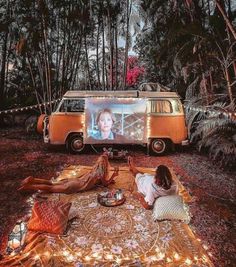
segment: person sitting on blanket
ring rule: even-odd
[[[170,195],[178,193],[178,185],[174,181],[172,177],[171,173],[168,167],[164,165],[161,165],[156,168],[156,171],[154,176],[147,173],[144,173],[138,170],[135,166],[132,157],[128,157],[129,171],[135,176],[135,180],[137,187],[138,191],[135,195],[141,203],[145,209],[150,209],[152,208],[156,198],[163,196]]]
[[[118,175],[119,169],[114,167],[114,171],[111,177],[109,179],[109,169],[110,165],[108,161],[108,157],[105,153],[104,155],[100,156],[90,172],[79,177],[68,179],[64,179],[57,182],[56,183],[49,180],[36,178],[30,176],[23,180],[21,187],[17,190],[21,191],[30,190],[41,190],[45,192],[60,193],[65,193],[67,194],[80,192],[92,189],[97,186],[95,185],[101,184],[104,186],[108,186],[109,184],[114,183],[114,178]]]

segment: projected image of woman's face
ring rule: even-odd
[[[113,121],[110,113],[106,112],[104,113],[102,113],[99,118],[98,122],[98,126],[100,130],[102,133],[105,132],[110,132],[113,124]]]

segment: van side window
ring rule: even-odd
[[[173,108],[176,113],[182,113],[183,111],[182,105],[180,101],[181,100],[175,100],[177,99],[173,100],[172,104],[173,102]]]
[[[171,113],[173,112],[172,107],[170,101],[166,100],[151,100],[150,103],[150,113]]]
[[[59,111],[60,112],[84,112],[85,100],[83,99],[65,99],[61,105]]]

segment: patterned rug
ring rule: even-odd
[[[143,209],[139,202],[134,198],[132,193],[135,189],[134,179],[125,167],[120,169],[120,173],[113,188],[123,188],[125,192],[126,200],[123,205],[115,207],[105,207],[100,205],[97,201],[97,194],[102,191],[106,191],[108,188],[101,188],[88,192],[72,195],[58,194],[42,195],[51,199],[58,199],[72,202],[70,217],[77,217],[69,226],[65,235],[59,236],[29,232],[24,250],[18,255],[5,258],[0,265],[1,266],[102,266],[203,266],[213,266],[210,261],[201,245],[195,238],[189,226],[181,222],[175,221],[170,221],[154,222],[151,211]],[[58,178],[59,180],[68,177],[74,177],[90,170],[90,167],[78,166],[71,166],[62,172]],[[191,198],[180,184],[181,189],[180,192],[187,201]],[[153,173],[154,169],[142,169],[142,171]]]

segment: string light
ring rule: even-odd
[[[81,254],[83,253],[79,252],[74,253],[77,255],[75,256],[81,257],[83,255]]]
[[[24,111],[30,109],[36,108],[48,105],[51,103],[51,104],[54,103],[55,103],[61,100],[62,99],[56,99],[58,100],[54,100],[50,102],[40,103],[42,104],[33,105],[25,107],[20,108],[16,108],[2,111],[0,111],[0,114],[17,113],[16,112]]]
[[[106,257],[106,259],[111,260],[113,259],[113,255],[111,254],[107,254]]]
[[[85,260],[88,261],[92,260],[91,259],[91,257],[87,256],[85,256]]]
[[[208,252],[208,255],[211,257],[213,257],[213,254],[210,252]]]
[[[185,109],[188,109],[188,111],[193,111],[202,112],[206,112],[204,113],[209,112],[211,116],[212,115],[215,116],[219,115],[218,116],[222,115],[226,117],[228,117],[232,119],[234,119],[232,118],[236,119],[236,113],[230,112],[226,112],[214,111],[210,111],[210,110],[206,108],[202,108],[198,107],[198,108],[193,107],[189,107],[185,105],[183,105]]]
[[[69,252],[66,250],[67,251],[63,251],[63,255],[66,257],[69,256]]]
[[[36,261],[40,259],[40,256],[38,254],[34,256],[34,260],[36,260]]]
[[[69,255],[67,258],[67,261],[70,262],[74,261],[75,259],[73,255]]]
[[[191,265],[192,263],[192,262],[188,257],[185,261],[185,262],[187,265]]]
[[[175,253],[174,256],[175,260],[179,260],[180,258],[179,254],[177,253]]]
[[[203,255],[202,258],[203,262],[207,262],[207,258],[206,255]]]
[[[165,255],[165,254],[160,252],[158,255],[158,259],[160,260],[164,259]]]
[[[50,255],[50,254],[47,250],[44,254],[44,256],[49,257]]]

